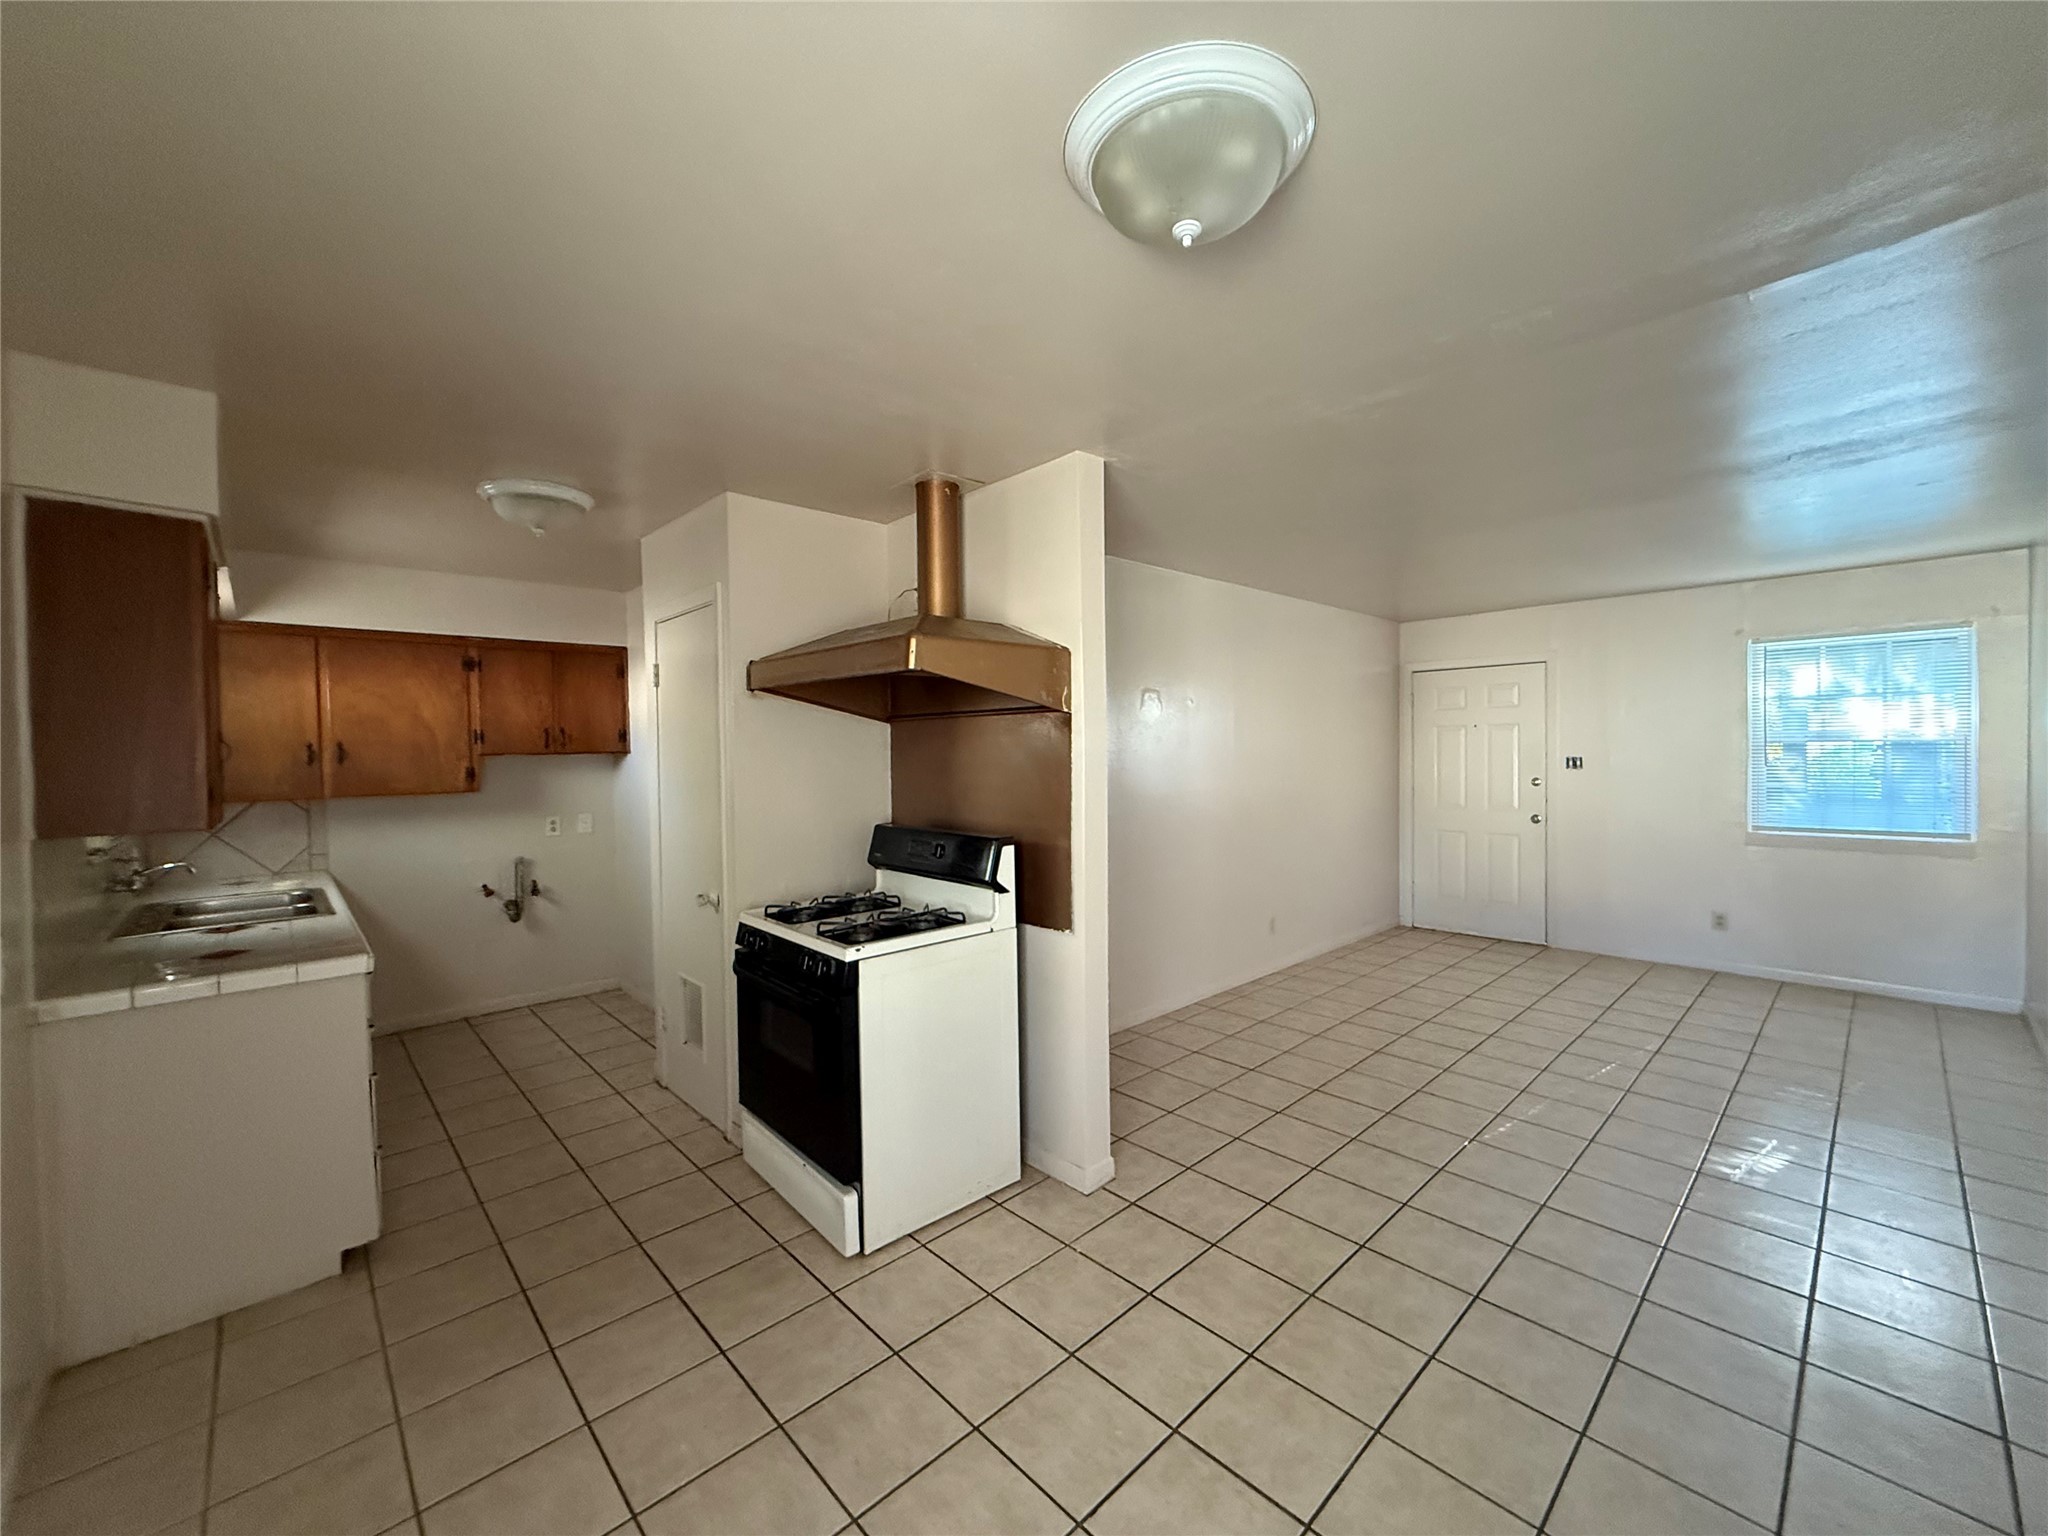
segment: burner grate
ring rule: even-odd
[[[904,909],[898,908],[823,924],[818,928],[818,937],[849,946],[871,942],[880,939],[930,931],[965,924],[968,920],[965,914],[956,910],[943,908]]]
[[[797,901],[772,904],[764,908],[764,915],[772,921],[793,925],[847,918],[855,915],[887,911],[901,906],[901,897],[880,891],[842,893]]]

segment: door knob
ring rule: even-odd
[[[1531,824],[1541,824],[1543,820],[1542,814],[1531,814],[1530,818]]]
[[[716,893],[697,893],[696,898],[696,905],[709,907],[715,911],[720,910],[721,904],[721,897]]]

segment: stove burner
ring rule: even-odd
[[[800,901],[772,904],[764,908],[764,915],[772,921],[793,925],[844,918],[858,914],[883,911],[901,906],[901,897],[880,891],[842,893]]]
[[[821,925],[817,931],[818,937],[848,946],[860,945],[880,939],[930,931],[966,923],[968,919],[963,912],[942,908],[906,909],[899,908],[869,915]]]

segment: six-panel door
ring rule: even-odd
[[[1413,918],[1414,926],[1538,943],[1546,941],[1546,859],[1545,666],[1533,663],[1414,673],[1413,680],[1412,741]]]
[[[450,793],[474,789],[476,781],[472,737],[474,704],[467,649],[463,645],[427,640],[341,636],[320,638],[322,700],[327,726],[325,794],[331,797]]]
[[[322,795],[318,644],[314,636],[224,625],[219,632],[221,731],[226,801],[306,801]]]

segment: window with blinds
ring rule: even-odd
[[[1976,831],[1976,653],[1974,629],[1966,627],[1749,643],[1749,820],[1754,831],[1970,840]]]

